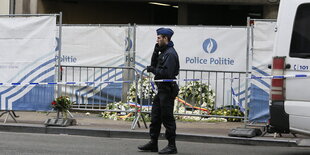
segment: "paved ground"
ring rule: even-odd
[[[200,134],[223,135],[227,135],[230,129],[244,126],[244,124],[239,122],[235,123],[230,122],[224,123],[217,123],[195,122],[181,122],[177,121],[177,133]],[[101,117],[98,117],[98,114],[87,115],[84,113],[73,113],[74,117],[78,123],[76,128],[83,127],[90,127],[96,129],[109,129],[126,130],[130,130],[132,122],[128,121],[117,121],[105,119]],[[37,124],[43,124],[48,118],[52,118],[56,116],[56,113],[51,113],[47,115],[47,113],[37,112],[17,112],[15,113],[21,117],[17,118],[18,123]],[[148,131],[143,125],[140,129],[136,126],[135,130],[140,131]],[[7,123],[15,123],[9,116]],[[4,121],[5,116],[0,117],[0,122]],[[144,124],[141,121],[140,123],[142,125]],[[146,124],[149,125],[149,122]]]
[[[15,113],[21,117],[17,118],[18,123],[16,123],[9,117],[6,124],[0,124],[0,131],[34,133],[57,134],[81,135],[88,136],[99,137],[122,138],[145,139],[149,139],[148,130],[143,126],[140,128],[136,127],[135,130],[131,130],[131,126],[132,122],[126,121],[116,121],[104,119],[95,114],[87,115],[84,113],[73,113],[74,117],[78,123],[76,126],[64,127],[45,127],[44,123],[46,119],[55,117],[57,113],[50,113],[50,114],[39,112],[17,112]],[[310,137],[298,135],[298,139],[289,134],[285,134],[281,137],[273,138],[273,134],[268,134],[263,137],[247,138],[231,137],[227,136],[231,128],[244,127],[244,123],[236,122],[215,123],[197,122],[181,122],[177,121],[177,141],[198,142],[228,144],[242,144],[249,145],[272,146],[297,146],[299,140]],[[5,115],[0,118],[0,122],[4,122]],[[164,133],[164,126],[162,129],[162,133]]]
[[[136,139],[116,138],[92,137],[65,135],[43,134],[21,133],[14,133],[0,132],[0,147],[1,151],[0,154],[9,155],[75,155],[126,155],[154,155],[158,153],[144,152],[137,151],[137,145],[144,144],[147,140]],[[263,154],[278,155],[310,155],[310,148],[300,147],[287,147],[265,146],[238,145],[230,144],[194,143],[196,142],[177,142],[179,155],[259,155]],[[161,140],[158,147],[163,148],[168,142]]]

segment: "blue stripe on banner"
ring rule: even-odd
[[[40,83],[28,83],[31,85],[38,85]]]
[[[146,68],[146,66],[138,62],[136,62],[134,63],[142,68]]]
[[[30,69],[36,66],[34,66],[35,64],[35,63],[44,59],[51,56],[52,54],[52,58],[53,56],[55,60],[53,61],[56,61],[55,56],[54,57],[55,53],[55,52],[53,49],[51,52],[47,53],[44,55],[34,60],[34,61],[23,68],[21,69],[23,70],[27,70],[29,67]],[[17,80],[13,80],[20,76],[19,74],[15,74],[8,82],[16,81]]]
[[[262,84],[268,88],[270,88],[270,84],[269,84],[262,79],[254,79],[257,81]]]
[[[236,97],[233,97],[233,104],[235,107],[236,103],[236,101],[241,111],[244,113],[245,109],[243,107],[241,102],[239,101],[241,100],[236,99],[234,99],[239,97],[237,96],[236,95],[233,88],[231,86],[231,89],[232,95]]]
[[[138,69],[138,73],[141,73],[144,68],[145,70],[146,66],[138,62],[135,62],[136,65],[141,67],[143,69],[141,70]],[[144,72],[144,74],[146,77],[148,73],[146,72]]]
[[[101,79],[103,78],[101,77],[104,77],[106,75],[110,74],[110,73],[115,71],[115,69],[113,68],[110,70],[109,70],[101,75],[93,81],[95,81],[95,82]],[[76,94],[81,91],[88,88],[89,87],[85,86],[75,91],[75,95]],[[121,64],[123,65],[121,65],[117,67],[122,67],[125,65]],[[77,94],[76,96],[76,100],[78,98]],[[116,77],[114,76],[116,75],[112,76],[112,77]]]
[[[104,81],[104,83],[109,83],[107,84],[115,83],[112,81]]]
[[[252,95],[250,99],[250,101],[248,105],[249,111],[249,120],[252,121],[261,122],[265,122],[268,120],[269,116],[269,93],[260,88],[256,85],[255,84],[251,84],[251,91]]]
[[[8,100],[13,97],[17,95],[23,91],[23,90],[27,88],[28,87],[21,87],[23,88],[17,91],[11,95],[7,97],[6,98],[6,109],[8,106]],[[32,79],[30,82],[32,82],[39,78],[45,74],[46,74],[51,71],[55,69],[54,65],[53,67],[50,68],[41,73]]]
[[[101,87],[101,85],[105,84],[103,83],[100,84],[92,89],[81,95],[82,101],[83,104],[84,102],[84,96],[85,96],[93,92],[93,90],[95,90],[100,87]],[[118,72],[120,73],[116,74],[116,76],[120,74],[122,74],[122,72]],[[107,80],[111,80],[109,79],[113,78],[115,77],[111,77]],[[107,87],[105,87],[100,90],[101,91]],[[122,78],[118,79],[116,80],[122,80],[120,79]]]
[[[239,96],[245,93],[245,90],[242,91],[236,94],[238,96]],[[251,89],[249,86],[248,91]],[[248,93],[248,95],[249,95],[249,94]]]
[[[85,84],[89,85],[93,85],[95,83],[93,82],[85,82]]]
[[[11,83],[13,86],[17,85],[21,85],[21,83]]]
[[[295,75],[295,77],[307,77],[307,75],[306,75],[298,74],[300,75]]]
[[[82,101],[83,104],[84,102],[84,96],[90,93],[94,90],[98,88],[102,85],[104,84],[102,83],[92,89],[81,95]],[[106,79],[106,81],[107,81],[116,77],[121,74],[122,74],[122,71],[119,72],[112,76]],[[76,100],[78,104],[78,93],[79,91],[74,92],[76,93]],[[87,85],[84,89],[88,88]]]
[[[240,102],[244,102],[245,100],[245,98],[240,98],[240,100],[239,98]],[[248,95],[248,99],[252,98],[251,97],[251,95]]]
[[[271,76],[269,74],[261,70],[256,67],[252,66],[252,69],[261,74],[264,76]]]
[[[18,81],[18,83],[21,83],[28,77],[32,74],[39,70],[41,68],[53,62],[55,62],[55,58],[54,58],[50,60],[49,60],[46,62],[40,65],[34,69],[32,70]],[[1,92],[0,93],[0,97],[1,99],[1,95],[6,93],[12,90],[14,87],[11,87]]]
[[[55,93],[54,87],[49,86],[45,85],[33,85],[28,87],[28,90],[24,90],[24,92],[27,91],[27,93],[26,93],[21,97],[12,102],[12,108],[13,110],[34,111],[47,111],[52,110],[51,103],[54,99],[54,91]],[[55,80],[55,75],[52,75],[39,82],[41,82],[44,83]],[[52,71],[48,73],[52,73],[53,74],[56,73]],[[29,91],[29,87],[31,88]]]
[[[0,83],[0,85],[3,85],[3,83]]]
[[[122,95],[121,97],[122,88],[122,84],[120,83],[112,83],[114,84],[110,84],[105,87],[100,89],[100,87],[95,89],[95,93],[90,93],[88,97],[87,95],[88,104],[96,104],[96,102],[103,105],[107,103],[116,102],[121,101]],[[122,80],[120,79],[122,78],[118,79],[116,80]]]

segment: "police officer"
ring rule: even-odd
[[[176,135],[176,125],[173,113],[175,96],[177,96],[179,89],[178,85],[174,82],[156,82],[157,87],[158,91],[153,100],[151,115],[150,134],[151,141],[144,145],[138,147],[140,150],[147,151],[157,152],[161,154],[176,154],[177,150],[175,141]],[[175,51],[173,41],[172,43],[171,38],[174,33],[171,29],[167,28],[158,28],[157,31],[157,43],[155,46],[151,61],[151,65],[147,67],[147,72],[152,72],[155,76],[154,80],[167,79],[176,79],[176,77],[179,73],[179,60],[177,52]],[[165,148],[158,152],[158,143],[158,139],[160,132],[162,122],[166,129],[165,136],[168,141],[168,144]]]

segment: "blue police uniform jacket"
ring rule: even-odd
[[[171,41],[170,41],[167,46],[166,50],[160,53],[160,54],[158,57],[156,68],[155,68],[153,73],[155,76],[155,80],[164,79],[176,79],[176,77],[179,73],[179,69],[180,67],[179,62],[179,58],[177,53],[173,46],[174,46],[173,42]]]

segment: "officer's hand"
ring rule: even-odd
[[[147,66],[147,72],[153,72],[155,70],[153,66]]]
[[[160,52],[160,48],[158,43],[156,43],[154,49],[154,53],[158,54]]]

